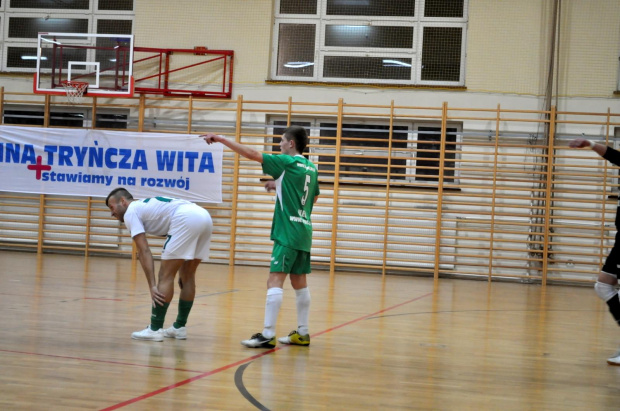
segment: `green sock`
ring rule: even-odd
[[[164,327],[163,326],[167,310],[170,304],[171,303],[164,303],[163,306],[157,304],[152,308],[151,323],[151,330],[156,331]]]
[[[176,321],[173,325],[177,329],[185,326],[194,301],[186,301],[179,299],[178,313]]]

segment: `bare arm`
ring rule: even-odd
[[[581,138],[577,138],[569,142],[569,147],[574,148],[590,148],[602,157],[604,156],[607,150],[607,146],[606,145],[594,143],[593,141]]]
[[[162,305],[165,301],[165,295],[159,292],[155,279],[154,268],[154,261],[144,232],[133,237],[135,243],[138,251],[138,257],[144,272],[149,288],[153,302],[153,307],[155,304]]]
[[[207,133],[207,134],[199,136],[204,139],[207,144],[211,144],[217,142],[224,144],[227,147],[244,157],[258,162],[262,164],[263,162],[263,158],[262,153],[249,147],[228,139],[223,136],[211,133]]]

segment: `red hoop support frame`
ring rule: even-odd
[[[162,48],[134,47],[134,52],[149,53],[153,55],[140,59],[134,59],[134,72],[136,63],[149,60],[158,59],[160,69],[158,74],[152,75],[142,78],[136,78],[135,83],[150,79],[157,78],[158,87],[141,87],[137,84],[134,89],[136,93],[149,94],[161,94],[167,96],[186,96],[220,98],[231,98],[232,94],[234,54],[234,50],[211,50],[205,47],[196,46],[194,49],[178,49]],[[210,91],[179,89],[170,88],[170,74],[183,70],[218,61],[223,61],[224,79],[228,81],[222,82],[221,91]],[[180,67],[173,69],[170,68],[170,59],[173,54],[187,54],[209,56],[208,60],[201,62]]]
[[[147,94],[159,94],[167,96],[188,96],[212,98],[231,98],[232,94],[234,58],[234,50],[210,50],[205,47],[197,47],[193,49],[180,49],[133,47],[134,52],[147,53],[147,57],[133,61],[134,65],[140,62],[154,60],[159,67],[158,73],[135,79],[133,75],[128,77],[128,82],[124,84],[129,88],[127,93],[119,92],[113,89],[103,89],[91,88],[88,92],[88,97],[111,97],[126,98],[134,96],[134,93]],[[184,70],[215,62],[221,62],[223,66],[223,79],[220,90],[204,91],[205,90],[171,88],[171,74]],[[205,61],[172,69],[170,59],[175,54],[189,54],[206,57]],[[37,86],[39,81],[37,72],[34,75],[33,92],[37,94],[66,95],[66,90],[59,88],[55,90],[61,84],[53,82],[55,77],[61,73],[52,72],[52,90],[39,90]],[[138,87],[138,82],[155,79],[157,84],[153,87]]]
[[[130,75],[128,85],[130,92],[128,93],[115,93],[114,91],[108,92],[101,92],[96,89],[91,89],[88,93],[88,97],[108,97],[112,98],[116,97],[121,98],[126,98],[134,96],[134,77]],[[36,85],[38,84],[38,76],[36,72],[34,73],[33,88],[33,93],[36,94],[61,95],[66,95],[66,91],[64,89],[52,90],[47,90],[43,91],[37,89]]]

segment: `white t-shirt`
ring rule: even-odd
[[[130,232],[132,238],[139,234],[144,233],[160,236],[164,236],[169,232],[171,218],[179,206],[186,204],[192,204],[189,201],[164,197],[154,197],[141,200],[132,201],[128,207],[124,216],[124,222],[127,228]]]

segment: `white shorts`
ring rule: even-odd
[[[165,260],[178,259],[189,260],[198,259],[203,260],[207,260],[209,256],[211,237],[213,229],[213,225],[211,217],[208,211],[197,205],[192,203],[179,206],[172,218],[170,227],[160,259]]]

